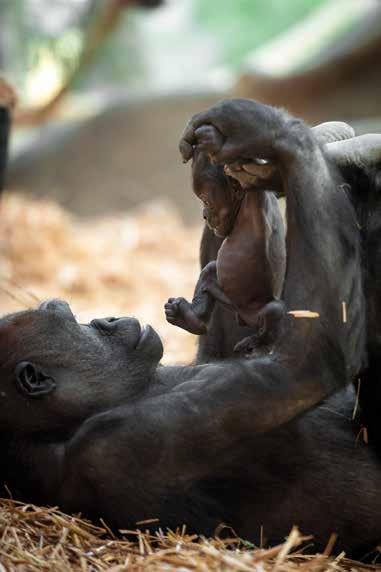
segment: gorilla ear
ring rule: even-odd
[[[21,362],[16,365],[15,372],[17,389],[18,388],[21,393],[30,397],[38,397],[46,395],[54,391],[56,385],[53,378],[45,375],[37,366],[30,362]]]

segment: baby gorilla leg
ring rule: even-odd
[[[197,335],[201,335],[207,333],[207,324],[211,315],[216,300],[231,308],[232,304],[222,291],[217,281],[216,262],[212,261],[205,266],[201,273],[195,288],[193,299],[191,303],[183,298],[169,298],[165,306],[166,319],[170,323]]]
[[[257,319],[257,330],[255,334],[247,337],[238,342],[234,348],[234,352],[246,355],[252,355],[254,352],[267,353],[274,343],[280,332],[283,317],[285,316],[286,312],[285,304],[281,301],[277,300],[273,300],[267,304],[258,312]]]

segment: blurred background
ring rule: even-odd
[[[225,96],[242,96],[284,107],[313,124],[333,119],[350,121],[358,133],[381,131],[381,1],[373,0],[0,0],[0,72],[16,89],[20,100],[14,114],[6,192],[2,206],[1,245],[3,286],[0,301],[0,310],[6,311],[51,295],[60,295],[73,302],[82,319],[93,314],[132,313],[158,327],[167,345],[167,361],[191,359],[195,339],[164,323],[162,305],[170,294],[190,296],[198,274],[197,255],[201,224],[199,205],[190,188],[189,167],[182,165],[177,150],[177,141],[187,118]]]

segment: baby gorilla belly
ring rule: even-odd
[[[220,249],[217,260],[217,277],[220,287],[233,304],[242,320],[249,324],[254,324],[257,312],[266,304],[273,299],[273,289],[271,269],[262,251],[258,252],[255,244],[245,244],[243,249],[241,243],[238,249],[236,243],[226,239]]]

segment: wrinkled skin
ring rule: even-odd
[[[212,164],[206,153],[196,149],[192,161],[193,190],[204,206],[203,215],[209,228],[213,230],[216,237],[224,239],[218,251],[216,262],[211,261],[203,268],[195,288],[193,299],[191,303],[183,298],[170,298],[165,305],[165,311],[168,322],[197,335],[206,334],[216,300],[234,313],[238,322],[252,327],[254,334],[244,339],[235,349],[244,354],[254,350],[268,352],[276,337],[283,314],[283,305],[279,301],[284,279],[286,255],[284,227],[276,196],[271,192],[257,192],[258,186],[246,187],[245,191],[240,183],[226,174],[223,166]],[[199,129],[204,135],[209,136],[208,128]]]
[[[189,159],[188,145],[205,145],[194,134],[200,124],[214,125],[224,137],[223,147],[212,149],[215,162],[258,156],[257,144],[272,153],[282,175],[288,204],[288,265],[283,296],[288,309],[318,310],[320,319],[285,318],[285,327],[270,356],[259,359],[240,359],[196,366],[159,367],[162,345],[152,329],[143,335],[135,319],[108,320],[88,326],[79,326],[65,303],[53,301],[39,309],[9,316],[0,323],[0,416],[2,459],[1,476],[17,498],[59,505],[66,511],[79,511],[94,518],[103,517],[111,526],[129,528],[139,520],[158,517],[161,528],[187,523],[189,529],[211,535],[221,521],[230,524],[241,537],[258,542],[261,526],[269,543],[281,542],[293,523],[316,536],[315,549],[323,549],[332,531],[339,533],[336,551],[344,549],[357,556],[373,549],[381,537],[380,459],[362,443],[355,444],[358,428],[351,418],[355,397],[350,383],[363,362],[365,345],[364,306],[360,267],[360,244],[352,206],[338,186],[342,181],[332,165],[328,165],[307,126],[281,111],[252,102],[230,99],[191,119],[180,146]],[[348,303],[347,323],[342,323],[341,300]],[[316,169],[322,174],[316,185]]]

